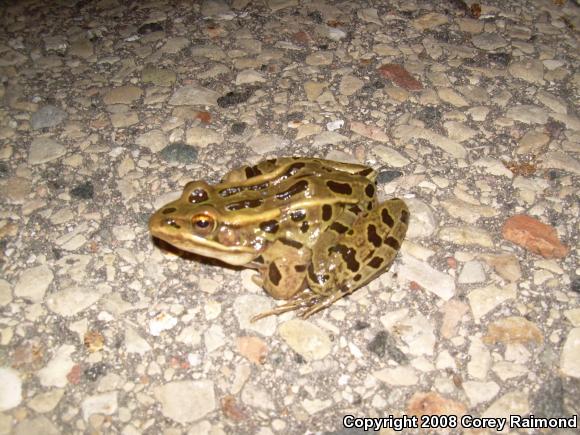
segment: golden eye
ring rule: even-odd
[[[197,215],[192,218],[192,222],[194,231],[199,234],[204,235],[208,234],[213,231],[214,227],[214,221],[211,217],[204,214],[200,214],[202,215]]]

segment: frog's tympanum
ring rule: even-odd
[[[228,263],[257,269],[260,275],[254,280],[272,296],[287,301],[270,311],[254,316],[254,320],[270,315],[300,309],[302,318],[306,318],[366,284],[388,269],[400,248],[409,223],[409,211],[402,199],[390,199],[378,205],[376,195],[376,172],[369,167],[318,159],[293,157],[262,161],[254,166],[246,166],[230,171],[217,186],[203,181],[188,182],[180,198],[159,209],[149,220],[151,234],[181,249]]]

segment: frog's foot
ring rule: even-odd
[[[278,306],[271,310],[256,315],[251,318],[252,323],[260,319],[273,315],[278,315],[295,310],[301,310],[299,317],[305,319],[331,305],[338,300],[347,295],[352,293],[354,289],[345,288],[343,289],[338,289],[334,293],[327,295],[320,295],[308,290],[298,294],[284,304]]]

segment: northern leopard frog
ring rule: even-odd
[[[400,248],[408,226],[409,212],[405,202],[395,198],[378,205],[376,195],[376,172],[365,166],[312,158],[291,157],[263,161],[253,166],[245,166],[231,171],[215,186],[201,180],[187,183],[180,198],[162,207],[150,218],[149,227],[152,235],[186,251],[218,259],[233,265],[243,265],[260,271],[255,281],[275,298],[287,301],[270,311],[255,316],[252,320],[301,308],[301,316],[305,318],[358,289],[388,269]]]

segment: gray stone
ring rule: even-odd
[[[52,139],[47,137],[40,137],[34,139],[31,144],[28,158],[28,162],[32,165],[40,164],[54,160],[62,156],[66,153],[66,149],[64,146]]]
[[[59,108],[51,105],[47,105],[42,107],[36,112],[32,115],[31,120],[31,127],[35,130],[44,128],[48,128],[56,126],[63,122],[68,116],[66,112]]]
[[[14,292],[15,296],[24,298],[33,302],[42,302],[46,291],[53,280],[54,276],[50,268],[45,265],[40,265],[23,271],[18,282],[15,287]]]
[[[156,399],[161,405],[163,415],[179,423],[184,424],[198,420],[216,409],[216,403],[213,383],[207,380],[201,380],[199,381],[181,381],[171,382],[155,388],[154,393]]]
[[[195,85],[186,85],[176,90],[171,97],[168,102],[169,105],[179,106],[181,105],[192,106],[196,105],[207,106],[216,106],[219,95],[217,92]]]
[[[18,372],[12,368],[6,367],[0,367],[0,384],[3,388],[0,388],[0,411],[5,411],[14,408],[20,404],[22,400],[22,381]]]
[[[491,51],[499,49],[504,47],[507,45],[507,41],[497,33],[480,33],[482,34],[476,35],[472,38],[472,42],[476,47],[487,51]]]

